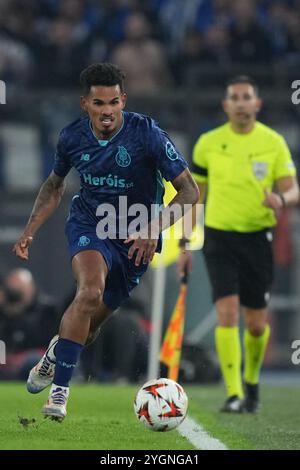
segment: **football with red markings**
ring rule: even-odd
[[[134,410],[138,420],[148,428],[154,431],[169,431],[179,426],[186,417],[188,405],[188,399],[183,387],[173,380],[165,378],[161,378],[146,382],[139,390],[136,395],[134,402]]]

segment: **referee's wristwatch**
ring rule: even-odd
[[[179,248],[183,249],[184,250],[188,249],[188,244],[189,246],[190,240],[188,238],[184,237],[182,237],[179,241]]]

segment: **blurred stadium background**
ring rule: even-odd
[[[199,134],[223,122],[225,118],[219,107],[226,78],[236,74],[249,74],[257,80],[265,103],[259,119],[282,133],[289,143],[296,165],[300,170],[300,149],[299,128],[300,106],[292,103],[292,82],[300,77],[300,0],[76,0],[0,0],[0,79],[6,83],[6,105],[0,105],[0,271],[3,284],[12,269],[23,265],[11,254],[11,248],[23,229],[39,187],[51,170],[58,131],[80,115],[78,77],[80,71],[91,62],[110,61],[118,64],[127,73],[128,110],[151,115],[169,132],[188,160],[194,143]],[[148,345],[151,328],[151,291],[154,273],[149,272],[133,296],[134,303],[127,306],[123,315],[117,315],[109,327],[107,343],[103,337],[94,349],[83,358],[83,380],[91,376],[96,380],[138,380],[146,374]],[[271,308],[272,335],[266,361],[266,369],[297,371],[291,361],[292,341],[300,338],[299,294],[300,276],[300,223],[299,208],[281,212],[275,238],[276,273]],[[64,223],[71,197],[79,189],[76,174],[68,176],[67,192],[57,213],[40,231],[31,250],[31,259],[26,266],[33,274],[43,304],[51,305],[54,330],[74,287],[64,235]],[[209,286],[200,250],[195,255],[194,269],[189,287],[183,370],[185,381],[213,381],[219,377],[213,358],[213,317]],[[9,329],[4,312],[6,302],[17,302],[0,293],[0,339],[6,341],[10,352],[20,354],[24,348],[47,346],[36,341],[39,330],[31,327],[32,343],[23,341],[29,326],[14,318]],[[164,328],[167,323],[175,302],[178,290],[174,265],[168,266],[164,312]],[[125,364],[120,365],[120,351],[112,348],[121,342],[132,348]],[[129,333],[120,338],[120,329]],[[133,366],[137,357],[141,360],[138,366]],[[23,311],[31,308],[30,301]]]

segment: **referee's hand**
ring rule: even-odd
[[[277,194],[273,192],[267,191],[269,190],[264,190],[265,196],[265,198],[262,204],[274,210],[277,210],[283,207],[283,202],[281,197]]]

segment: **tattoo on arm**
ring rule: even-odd
[[[32,212],[28,221],[27,228],[32,228],[32,231],[35,231],[54,211],[58,206],[61,200],[61,198],[64,192],[65,186],[64,178],[60,177],[53,172],[52,172],[45,182],[43,184],[35,201]]]
[[[190,170],[185,169],[176,179],[172,181],[172,184],[177,191],[176,196],[172,200],[170,204],[161,212],[160,217],[160,229],[163,230],[172,225],[178,220],[187,212],[198,202],[199,196],[199,191],[198,187],[189,171]]]

